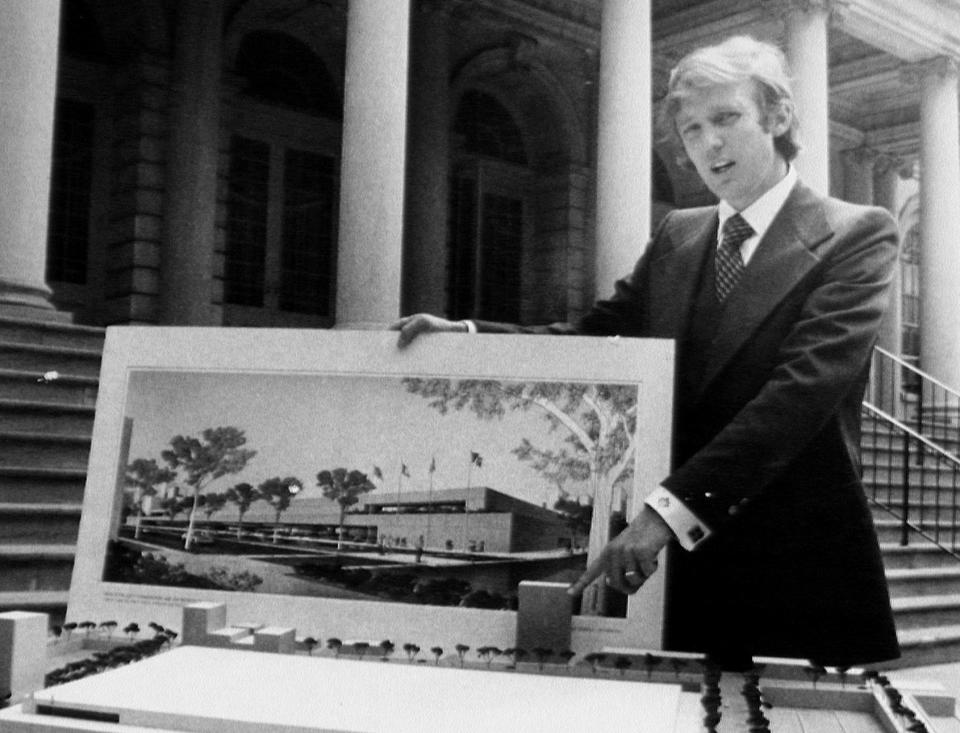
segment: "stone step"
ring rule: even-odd
[[[65,560],[73,561],[76,549],[75,544],[69,543],[46,544],[30,543],[21,543],[19,544],[8,544],[0,545],[0,563],[22,560],[38,561]]]
[[[14,370],[2,368],[0,372],[0,399],[75,405],[95,406],[97,394],[98,381],[97,377],[87,377],[65,374],[61,374],[53,381],[43,380],[43,373],[35,370]]]
[[[0,452],[0,467],[27,467],[34,466],[48,468],[75,469],[86,469],[90,448],[90,436],[81,434],[58,434],[15,432],[0,432],[0,444],[3,448]]]
[[[886,575],[891,597],[895,598],[910,597],[919,597],[943,595],[960,595],[960,561],[955,561],[954,566],[950,566],[922,568],[904,568],[887,570]]]
[[[921,519],[913,523],[925,533],[943,544],[947,543],[954,539],[960,541],[960,516],[956,522],[950,522],[946,518],[938,524],[933,520],[934,514],[932,509],[929,514],[929,520]],[[899,543],[902,535],[902,523],[896,519],[875,517],[874,523],[880,543]],[[915,536],[914,531],[908,527],[908,539],[912,539],[911,535]],[[923,541],[922,536],[918,536],[916,541]]]
[[[860,455],[864,463],[877,463],[885,465],[892,460],[902,460],[904,452],[903,447],[904,435],[877,435],[875,436],[864,436],[860,443]],[[929,438],[933,443],[952,455],[956,457],[960,452],[960,439],[955,432],[952,436],[944,435]],[[918,448],[916,439],[911,438],[909,448],[910,461],[914,460],[918,453],[922,455],[929,454],[929,451],[922,451]]]
[[[960,594],[945,594],[895,598],[891,599],[897,630],[904,630],[929,629],[935,627],[955,624],[960,617]]]
[[[61,468],[57,469],[42,467],[4,466],[0,464],[0,502],[9,503],[41,503],[78,504],[82,503],[87,468]]]
[[[916,544],[911,544],[905,547],[901,546],[897,543],[880,543],[880,547],[883,558],[884,565],[887,570],[913,568],[951,567],[958,561],[949,554],[930,542],[917,540]]]
[[[911,488],[925,486],[956,487],[960,492],[960,466],[954,471],[954,463],[947,461],[942,461],[934,463],[928,461],[921,465],[909,465],[908,478]],[[901,486],[904,478],[904,470],[902,466],[896,465],[889,466],[863,465],[863,483],[880,488]]]
[[[956,423],[931,418],[924,420],[922,424],[915,420],[909,420],[903,421],[906,426],[935,442],[942,440],[957,440],[960,429]],[[861,442],[875,440],[880,441],[891,437],[898,438],[904,434],[900,429],[878,421],[871,422],[867,421],[863,423]]]
[[[0,591],[0,611],[17,610],[25,610],[51,613],[51,623],[61,623],[55,619],[64,617],[69,595],[69,590],[36,590],[32,591]]]
[[[861,448],[861,461],[866,471],[874,467],[902,467],[905,459],[909,466],[936,468],[940,466],[948,466],[952,463],[948,457],[952,457],[960,463],[960,458],[957,454],[955,440],[953,445],[948,445],[946,440],[934,443],[948,455],[947,457],[925,446],[919,448],[916,441],[912,441],[906,453],[900,446],[892,449],[865,447]]]
[[[32,545],[28,548],[0,544],[0,608],[5,595],[9,601],[19,594],[18,600],[28,599],[30,594],[38,594],[33,603],[26,604],[28,607],[50,603],[49,597],[44,597],[49,593],[66,594],[70,587],[74,556],[73,545],[53,545],[46,548]]]
[[[100,349],[93,349],[70,347],[63,347],[14,342],[0,339],[0,362],[6,370],[33,371],[38,378],[49,372],[95,378],[99,376],[102,354]]]
[[[76,348],[102,351],[105,338],[105,328],[73,324],[5,317],[0,317],[0,341],[5,341],[61,347]]]
[[[960,625],[953,624],[907,629],[898,629],[897,633],[901,648],[902,657],[892,662],[884,662],[884,669],[892,669],[923,666],[957,662],[960,658]]]
[[[44,544],[59,544],[76,543],[81,509],[80,504],[14,503],[0,503],[0,546],[8,544],[21,544],[33,541]]]
[[[0,432],[40,432],[53,434],[72,433],[92,434],[94,418],[94,406],[88,405],[7,399],[0,398]]]

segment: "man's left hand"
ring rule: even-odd
[[[586,570],[568,590],[569,595],[580,595],[588,585],[601,576],[605,576],[607,586],[626,594],[634,594],[657,569],[659,552],[674,536],[671,529],[657,512],[645,504],[637,517],[616,537],[609,542]]]

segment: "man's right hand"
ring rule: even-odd
[[[464,333],[468,330],[466,324],[461,321],[452,321],[425,313],[419,313],[413,315],[402,317],[390,325],[390,330],[399,330],[398,347],[402,348],[406,346],[422,333],[435,332],[459,332]]]

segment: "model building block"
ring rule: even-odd
[[[568,585],[559,583],[521,581],[518,590],[518,601],[516,647],[527,650],[544,649],[558,653],[570,648],[572,627],[572,597],[567,593]]]
[[[206,645],[208,635],[226,626],[226,605],[222,603],[200,602],[184,606],[182,618],[183,620],[181,636],[181,643],[185,645]]]
[[[47,661],[46,645],[48,622],[47,614],[31,612],[11,611],[0,614],[0,687],[0,702],[9,695],[14,700],[43,687]]]
[[[253,649],[259,651],[286,654],[293,654],[296,648],[295,633],[294,628],[272,627],[265,627],[255,631],[253,636],[254,640]]]

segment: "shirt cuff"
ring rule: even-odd
[[[711,530],[685,505],[663,486],[659,486],[645,498],[645,503],[658,513],[664,520],[675,534],[681,547],[687,550],[693,550],[711,535]]]
[[[467,328],[467,333],[472,334],[477,334],[477,329],[476,324],[471,320],[462,320],[458,322],[462,324]]]

